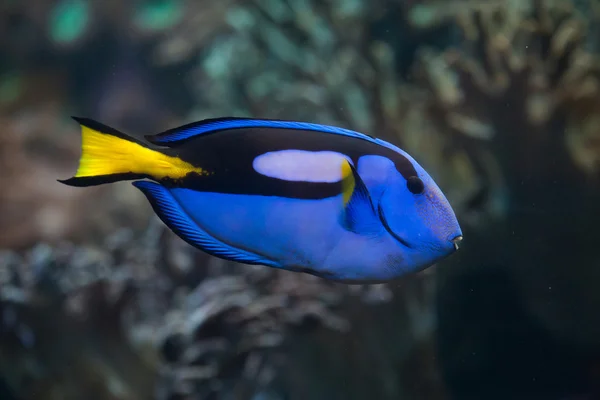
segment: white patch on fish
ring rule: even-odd
[[[253,162],[253,168],[260,174],[270,177],[289,181],[330,183],[339,182],[342,178],[342,164],[343,160],[347,160],[351,162],[350,158],[338,152],[326,151],[319,151],[315,152],[302,150],[282,150],[263,154],[255,158]]]

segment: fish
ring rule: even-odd
[[[73,177],[58,181],[69,186],[84,187],[127,181],[142,192],[155,213],[166,226],[187,243],[215,257],[244,264],[257,265],[314,275],[327,280],[350,284],[380,283],[392,281],[427,268],[456,252],[463,235],[454,210],[434,180],[409,154],[387,141],[346,128],[299,121],[229,117],[205,119],[140,138],[134,137],[89,118],[72,117],[80,126],[82,143],[78,169]]]

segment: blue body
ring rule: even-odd
[[[215,256],[241,262],[310,273],[329,279],[351,283],[367,283],[388,281],[425,268],[454,252],[456,248],[455,241],[462,233],[451,206],[431,177],[407,154],[389,143],[357,133],[333,127],[323,127],[322,131],[329,135],[355,136],[353,140],[365,140],[393,151],[410,165],[424,188],[421,193],[412,193],[407,187],[407,177],[400,173],[396,164],[388,157],[367,152],[355,159],[355,195],[344,205],[343,193],[321,198],[297,198],[260,193],[260,187],[253,193],[228,193],[198,189],[189,185],[171,185],[138,180],[133,184],[145,193],[160,218],[180,236],[191,244]],[[184,127],[148,138],[153,144],[172,145],[199,135],[207,135],[229,123],[228,129],[269,125],[269,120],[232,120]],[[277,121],[277,128],[290,129],[318,130],[321,125],[290,122],[285,126],[286,122]]]

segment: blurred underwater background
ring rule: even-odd
[[[0,7],[0,400],[271,399],[459,399],[600,400],[600,38],[600,0],[133,0],[3,0]],[[156,218],[144,197],[127,182],[79,190],[55,181],[72,175],[80,152],[79,128],[70,115],[90,117],[135,135],[151,134],[199,119],[228,116],[292,119],[336,125],[378,136],[406,150],[434,177],[454,207],[466,237],[459,252],[435,266],[393,284],[353,286],[331,283],[313,276],[226,262],[206,255],[182,242]]]

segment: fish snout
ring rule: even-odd
[[[458,250],[459,248],[459,244],[463,239],[463,238],[462,234],[460,234],[454,237],[450,240],[453,244],[455,250]]]

